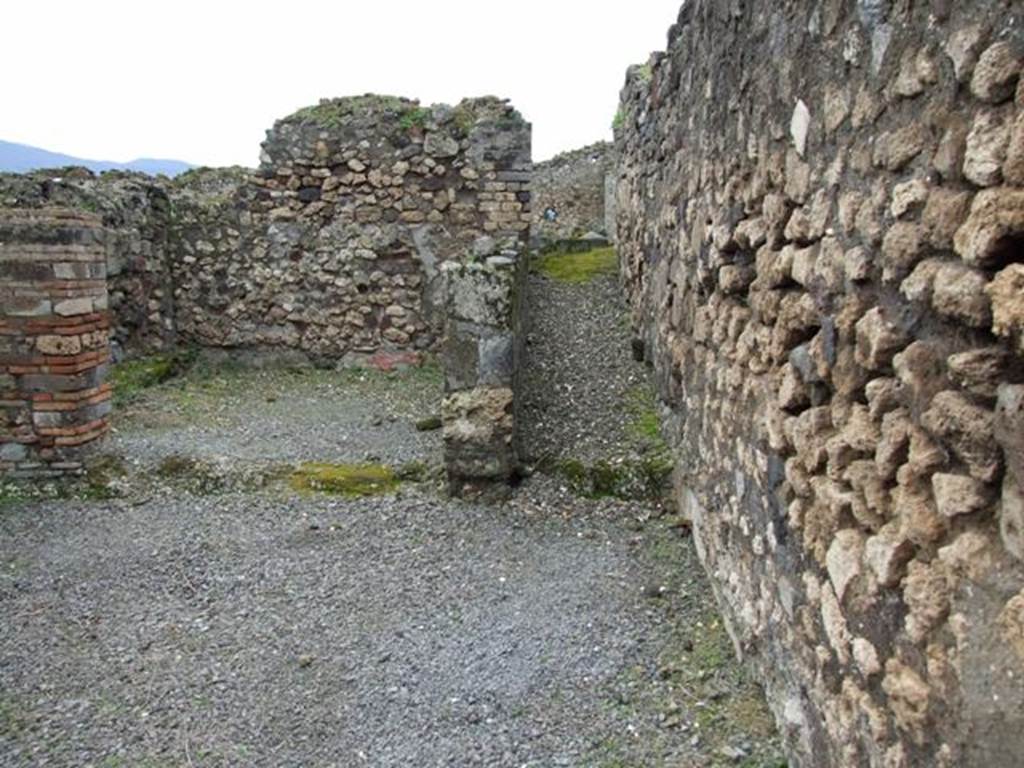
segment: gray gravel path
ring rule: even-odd
[[[691,704],[662,665],[706,613],[704,589],[689,543],[670,530],[642,523],[643,508],[617,501],[585,506],[538,477],[505,506],[483,507],[413,493],[359,501],[250,494],[153,500],[144,504],[63,502],[7,507],[0,519],[0,764],[7,766],[579,766],[712,764],[717,753],[702,755],[698,717],[677,714]],[[755,750],[749,730],[734,736],[739,749]]]
[[[529,330],[523,386],[523,438],[525,451],[532,460],[571,458],[590,463],[622,452],[629,443],[629,409],[623,406],[632,394],[650,387],[649,370],[631,359],[631,338],[622,293],[616,275],[602,275],[583,283],[566,283],[532,272],[528,284]]]

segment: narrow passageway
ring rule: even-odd
[[[685,527],[652,496],[664,448],[657,438],[645,367],[632,362],[612,260],[607,256],[550,264],[530,277],[532,326],[525,386],[525,443],[539,468],[506,503],[490,504],[446,500],[438,491],[439,434],[428,423],[440,400],[440,376],[429,367],[394,374],[193,369],[141,391],[120,406],[114,436],[86,494],[45,500],[0,494],[0,760],[3,766],[591,766],[779,766],[781,753],[763,699],[737,665]],[[372,461],[395,476],[378,486],[352,485],[345,468]],[[311,484],[301,468],[327,468]]]

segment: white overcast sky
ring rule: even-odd
[[[4,31],[0,49],[0,138],[92,159],[126,161],[140,156],[178,159],[204,165],[257,164],[260,143],[273,121],[321,98],[375,92],[419,98],[423,103],[455,103],[463,97],[492,94],[508,98],[533,123],[535,160],[608,137],[627,65],[645,61],[652,50],[664,50],[667,29],[675,19],[682,0],[634,0],[630,3],[548,0],[293,0],[230,2],[223,0],[11,0],[0,10]]]

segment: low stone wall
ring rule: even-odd
[[[68,209],[54,208],[15,210],[0,208],[0,475],[38,477],[79,471],[83,447],[107,433],[111,391],[104,381],[109,359],[109,322],[104,233],[98,217]]]
[[[599,235],[605,239],[609,236],[606,218],[606,181],[614,166],[614,146],[608,143],[602,142],[561,154],[549,160],[535,165],[533,173],[533,188],[534,196],[532,234],[535,243],[542,248],[562,241],[578,239],[588,234]]]
[[[623,93],[617,190],[619,248],[636,326],[655,368],[678,461],[679,497],[739,652],[763,680],[796,766],[1017,766],[1024,751],[1024,423],[1024,93],[1021,7],[1007,2],[929,3],[788,0],[779,4],[689,0],[669,34],[668,51],[631,71]]]

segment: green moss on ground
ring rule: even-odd
[[[13,505],[38,499],[39,495],[35,492],[26,484],[0,481],[0,510]]]
[[[547,471],[552,471],[563,478],[574,492],[588,498],[617,498],[625,500],[646,499],[658,500],[664,495],[667,479],[671,472],[671,462],[664,456],[660,454],[611,461],[601,460],[588,464],[576,458],[561,459],[541,467]]]
[[[315,492],[352,497],[361,497],[386,494],[395,491],[401,482],[396,473],[389,467],[377,464],[339,464],[307,462],[294,471],[288,481],[294,490],[307,493]]]
[[[438,415],[430,415],[432,416],[425,417],[416,421],[415,425],[415,429],[421,432],[438,430],[443,426],[441,417]]]
[[[601,276],[616,274],[618,269],[618,258],[614,248],[604,247],[581,253],[552,253],[541,256],[535,260],[535,266],[540,273],[553,280],[572,283],[584,283]]]
[[[430,479],[432,473],[429,465],[421,461],[410,461],[398,468],[396,474],[398,479],[402,481],[417,483]]]
[[[657,397],[652,386],[648,384],[641,384],[627,391],[624,397],[624,404],[631,417],[628,427],[630,436],[651,448],[660,449],[668,449],[662,436],[660,418],[657,408]]]
[[[114,406],[124,405],[134,400],[146,389],[160,384],[182,373],[192,365],[195,359],[195,353],[191,350],[184,350],[168,354],[147,356],[123,361],[113,366],[110,375],[110,380],[114,388]]]

